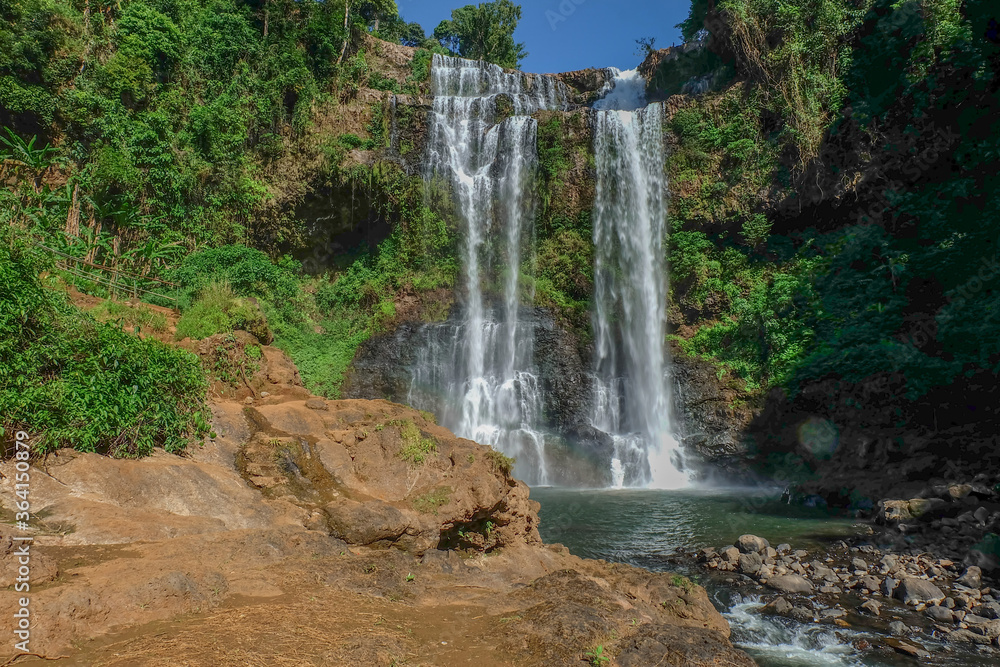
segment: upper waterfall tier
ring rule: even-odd
[[[529,114],[542,109],[562,110],[568,107],[569,91],[564,84],[549,76],[528,74],[517,71],[508,71],[494,64],[434,54],[432,65],[432,92],[436,101],[451,98],[487,98],[499,95],[506,95],[513,101],[513,114]]]
[[[635,111],[644,108],[647,104],[645,91],[646,87],[646,82],[636,69],[621,71],[616,68],[609,68],[608,72],[612,75],[608,86],[609,90],[599,99],[594,103],[593,108],[599,110]]]

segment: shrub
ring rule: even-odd
[[[246,299],[237,297],[227,283],[212,283],[202,289],[194,303],[185,312],[178,322],[176,335],[177,339],[189,338],[202,339],[220,333],[226,333],[236,330],[242,330],[252,334],[265,344],[270,343],[273,339],[267,320],[258,307]]]
[[[131,457],[146,456],[157,446],[176,452],[208,431],[204,404],[206,385],[197,357],[154,340],[142,340],[112,325],[100,323],[70,305],[63,294],[43,288],[39,281],[37,264],[20,250],[0,249],[0,423],[4,429],[23,429],[33,436],[35,452],[42,453],[68,446],[84,451]]]

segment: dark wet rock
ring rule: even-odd
[[[925,611],[926,615],[935,621],[942,623],[951,623],[954,619],[953,611],[943,606],[930,606]]]
[[[745,575],[752,576],[756,575],[761,571],[762,565],[762,560],[759,554],[755,553],[744,553],[739,556],[738,567],[739,571]]]
[[[959,643],[971,643],[983,645],[991,644],[992,640],[988,637],[965,629],[958,629],[948,634],[946,637],[948,641]]]
[[[766,605],[765,605],[764,609],[775,613],[784,615],[789,613],[793,607],[784,597],[779,597],[774,600]]]
[[[869,599],[860,605],[859,609],[865,612],[875,616],[879,616],[881,608],[881,604],[877,601],[873,599]]]
[[[750,534],[746,534],[741,536],[736,540],[735,545],[741,552],[745,554],[758,553],[770,546],[766,539]]]
[[[813,584],[803,576],[791,574],[786,574],[773,577],[767,580],[767,586],[776,590],[787,593],[811,593],[813,590]]]
[[[789,615],[794,619],[800,622],[807,623],[813,622],[815,618],[813,612],[805,607],[794,606]]]
[[[886,638],[883,642],[897,652],[906,655],[917,658],[923,658],[930,657],[930,652],[925,649],[922,645],[912,641],[901,640],[893,638]]]
[[[955,582],[969,588],[974,588],[978,589],[982,584],[982,569],[976,566],[969,566]]]
[[[908,577],[903,579],[893,592],[893,597],[900,600],[905,604],[924,602],[938,602],[943,600],[945,596],[941,590],[932,583],[926,580],[913,577]]]

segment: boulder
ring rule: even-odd
[[[877,577],[869,575],[861,577],[860,582],[863,587],[873,592],[878,592],[881,588],[881,580]]]
[[[914,518],[909,509],[909,501],[905,500],[880,500],[878,511],[876,518],[883,523],[893,523]]]
[[[773,577],[767,580],[767,586],[776,590],[787,593],[801,593],[805,594],[813,592],[813,585],[804,577],[792,574],[786,574]]]
[[[931,606],[926,609],[925,612],[927,616],[936,621],[942,623],[950,623],[954,621],[954,616],[951,610],[943,606]]]
[[[879,616],[881,607],[880,603],[873,599],[869,599],[862,604],[859,608],[861,610],[875,616]]]
[[[908,501],[908,508],[910,515],[914,518],[921,518],[925,520],[929,520],[939,513],[942,509],[948,505],[947,501],[939,498],[916,498]]]
[[[860,558],[853,558],[852,561],[852,568],[855,570],[868,571],[868,566],[867,562]]]
[[[906,604],[925,602],[939,602],[944,600],[945,595],[939,588],[929,581],[912,577],[907,577],[901,580],[899,584],[893,592],[893,596]]]
[[[738,569],[740,572],[749,576],[756,576],[761,570],[763,562],[761,556],[757,553],[744,553],[739,556]]]
[[[815,617],[812,611],[804,607],[796,606],[790,611],[790,616],[796,620],[803,623],[810,623],[814,621]]]
[[[793,608],[791,604],[783,597],[779,597],[766,605],[765,605],[764,609],[779,614],[788,614]]]
[[[883,580],[881,588],[881,592],[887,597],[891,597],[896,589],[898,584],[897,580],[893,578],[888,577]]]
[[[895,635],[903,635],[908,633],[909,629],[906,624],[900,621],[894,621],[889,624],[888,629],[890,634]]]
[[[770,546],[766,539],[750,534],[746,534],[741,536],[736,540],[735,545],[743,554],[758,553]]]
[[[739,561],[740,551],[735,547],[729,547],[721,551],[722,558],[727,562],[735,564]]]
[[[961,576],[957,579],[955,583],[960,584],[969,588],[973,588],[977,589],[981,586],[982,580],[981,581],[982,569],[976,566],[968,566]]]

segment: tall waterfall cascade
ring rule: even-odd
[[[523,321],[521,301],[530,302],[529,285],[521,285],[521,269],[530,262],[534,212],[533,181],[536,164],[536,122],[529,115],[541,109],[565,109],[565,88],[552,78],[506,71],[492,64],[435,55],[432,65],[433,108],[430,114],[426,180],[442,179],[449,184],[462,231],[463,290],[459,317],[424,328],[416,356],[408,398],[409,404],[434,411],[441,423],[459,435],[487,445],[517,459],[516,474],[530,484],[547,484],[545,436],[541,428],[542,397],[533,358],[534,338],[532,323]]]
[[[614,73],[614,88],[595,104],[594,141],[597,175],[593,228],[595,251],[595,282],[593,320],[595,343],[592,424],[613,437],[615,451],[611,463],[614,486],[685,487],[688,478],[681,470],[680,449],[672,424],[669,367],[665,352],[665,317],[667,286],[664,246],[664,228],[666,217],[662,105],[645,103],[645,80],[634,70]]]

